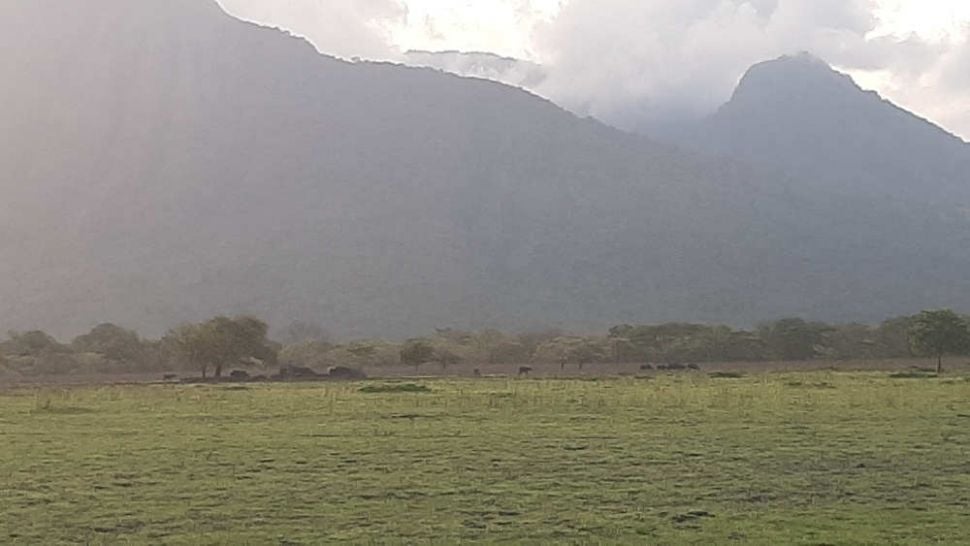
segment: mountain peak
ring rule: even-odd
[[[752,66],[742,78],[731,100],[735,105],[772,104],[782,102],[789,105],[794,102],[819,101],[829,101],[836,97],[857,94],[863,90],[846,74],[837,71],[822,59],[808,52],[801,52],[793,55],[787,55]]]

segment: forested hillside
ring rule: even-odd
[[[577,118],[543,99],[501,84],[387,64],[349,63],[322,56],[300,39],[230,18],[214,2],[94,0],[81,18],[69,3],[52,0],[11,0],[0,5],[0,102],[6,106],[0,121],[0,329],[40,328],[70,337],[108,320],[155,336],[178,323],[220,314],[254,313],[280,325],[299,319],[317,322],[335,334],[403,337],[447,326],[462,328],[603,327],[622,322],[706,321],[742,324],[791,314],[830,320],[871,320],[937,305],[970,305],[968,223],[962,209],[925,199],[910,208],[908,194],[872,199],[863,209],[826,185],[812,186],[784,174],[765,174],[730,160],[714,160]]]

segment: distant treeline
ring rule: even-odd
[[[268,324],[251,317],[217,317],[202,323],[179,326],[160,339],[143,339],[135,331],[105,323],[65,344],[42,331],[10,332],[6,341],[0,342],[0,374],[37,375],[158,372],[191,370],[205,376],[222,377],[224,369],[277,367],[283,365],[322,369],[338,366],[362,368],[399,365],[448,367],[462,363],[493,364],[557,363],[565,367],[617,363],[684,363],[875,359],[884,359],[964,353],[970,345],[967,320],[951,311],[926,311],[918,315],[889,319],[878,325],[822,323],[793,318],[767,322],[750,331],[727,326],[683,323],[616,326],[599,335],[576,335],[557,330],[508,334],[497,330],[466,331],[443,328],[426,337],[397,342],[375,339],[342,342],[332,341],[320,327],[297,322],[280,332],[280,342],[270,340]]]

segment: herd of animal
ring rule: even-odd
[[[325,373],[319,373],[308,367],[293,365],[283,365],[278,373],[270,376],[262,375],[252,375],[243,370],[233,370],[227,378],[208,379],[209,382],[254,382],[277,381],[313,381],[336,380],[357,380],[366,379],[367,375],[360,370],[343,366],[332,367]],[[702,368],[696,364],[688,364],[673,363],[656,365],[646,364],[640,366],[640,371],[698,371]],[[178,374],[164,374],[164,381],[198,382],[198,379],[179,378]],[[520,366],[517,373],[518,377],[530,377],[536,370],[530,366]],[[485,376],[480,368],[475,368],[473,372],[474,377],[480,378]]]

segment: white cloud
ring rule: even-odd
[[[545,27],[537,37],[538,48],[552,75],[540,91],[570,107],[627,128],[667,119],[708,114],[728,98],[742,73],[755,62],[806,49],[835,62],[858,49],[864,38],[877,24],[868,0],[572,0],[553,23]]]
[[[535,36],[536,52],[551,74],[538,92],[572,109],[627,128],[679,118],[707,115],[728,99],[740,76],[753,63],[803,50],[813,52],[903,106],[925,116],[966,137],[970,137],[970,67],[968,63],[970,2],[947,0],[570,0],[552,23],[542,26]]]
[[[550,76],[536,91],[580,113],[587,113],[624,127],[668,118],[705,115],[727,99],[741,75],[752,63],[807,49],[852,74],[864,85],[970,139],[970,52],[970,3],[965,0],[241,0],[219,0],[232,13],[246,19],[282,27],[309,38],[321,51],[349,58],[400,59],[401,52],[408,49],[486,51],[529,59],[546,65]]]
[[[887,59],[883,68],[875,71],[857,71],[852,74],[865,86],[877,90],[892,101],[941,125],[970,141],[970,24],[956,34],[947,33],[937,40],[922,40],[912,36],[905,42],[898,45]]]
[[[468,0],[457,2],[450,0],[406,0],[408,11],[407,23],[394,31],[393,40],[401,49],[483,51],[521,58],[530,56],[531,38],[535,25],[553,16],[558,12],[560,0]]]
[[[322,52],[345,58],[359,57],[373,59],[384,59],[397,57],[397,49],[392,43],[392,32],[406,24],[408,12],[407,7],[401,0],[217,0],[227,12],[242,19],[285,29],[297,35],[305,37]]]

